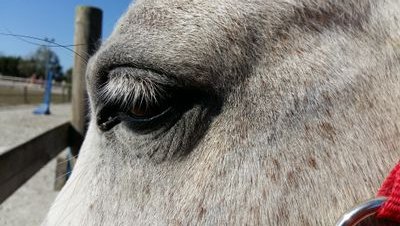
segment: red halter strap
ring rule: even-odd
[[[382,185],[378,192],[378,196],[384,196],[388,198],[386,202],[378,209],[377,213],[377,217],[386,219],[394,221],[400,223],[400,161],[391,172]]]

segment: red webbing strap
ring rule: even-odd
[[[383,218],[394,221],[400,223],[400,161],[391,172],[382,185],[378,192],[378,196],[384,196],[388,198],[386,202],[378,209],[377,216],[379,218]]]

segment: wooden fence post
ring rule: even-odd
[[[28,98],[28,89],[27,85],[24,85],[23,89],[24,103],[24,104],[28,104],[29,103]]]
[[[74,56],[74,65],[72,79],[72,116],[71,123],[77,134],[72,136],[70,141],[71,143],[71,150],[75,156],[78,152],[87,128],[88,116],[88,101],[86,88],[85,75],[88,58],[93,54],[100,42],[102,27],[102,11],[98,8],[83,6],[78,6],[76,9],[75,26],[74,43],[75,45],[74,50],[76,54]]]

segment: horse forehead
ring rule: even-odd
[[[225,26],[225,23],[231,27],[230,20],[235,19],[235,23],[244,23],[243,16],[250,13],[255,13],[261,6],[267,4],[257,4],[258,0],[250,1],[243,1],[239,0],[235,1],[227,0],[216,1],[208,0],[199,1],[183,0],[168,1],[162,0],[143,0],[131,5],[127,12],[120,21],[119,25],[119,29],[127,29],[138,24],[149,29],[172,29],[175,27],[179,27],[179,29],[186,29],[182,26],[189,26],[185,28],[200,30],[199,29],[209,28],[208,30],[212,28],[216,25]],[[189,27],[192,25],[196,25],[193,27]]]
[[[231,78],[238,77],[238,73],[231,73],[235,71],[244,74],[248,73],[242,69],[248,67],[249,58],[254,56],[253,36],[257,33],[262,33],[261,29],[255,29],[259,24],[250,22],[247,14],[242,11],[241,2],[221,1],[218,5],[213,1],[140,1],[132,5],[119,22],[110,38],[104,43],[98,55],[94,61],[100,66],[104,67],[111,63],[115,65],[132,65],[140,67],[149,68],[166,73],[184,77],[190,81],[195,80],[207,87],[211,79],[213,84],[224,84],[227,77]]]

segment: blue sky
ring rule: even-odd
[[[54,38],[56,42],[62,45],[66,45],[73,44],[74,22],[75,9],[77,5],[85,5],[98,7],[103,10],[103,39],[107,38],[110,34],[114,26],[118,19],[125,11],[132,0],[118,0],[114,1],[110,0],[61,0],[57,1],[51,0],[0,0],[0,33],[9,33],[33,36],[41,38]],[[24,42],[15,37],[0,35],[0,54],[26,57],[34,52],[38,47],[34,45]],[[59,57],[64,69],[65,70],[72,66],[73,59],[73,55],[70,51],[60,48],[53,48]],[[39,41],[31,40],[30,41],[38,42]]]

